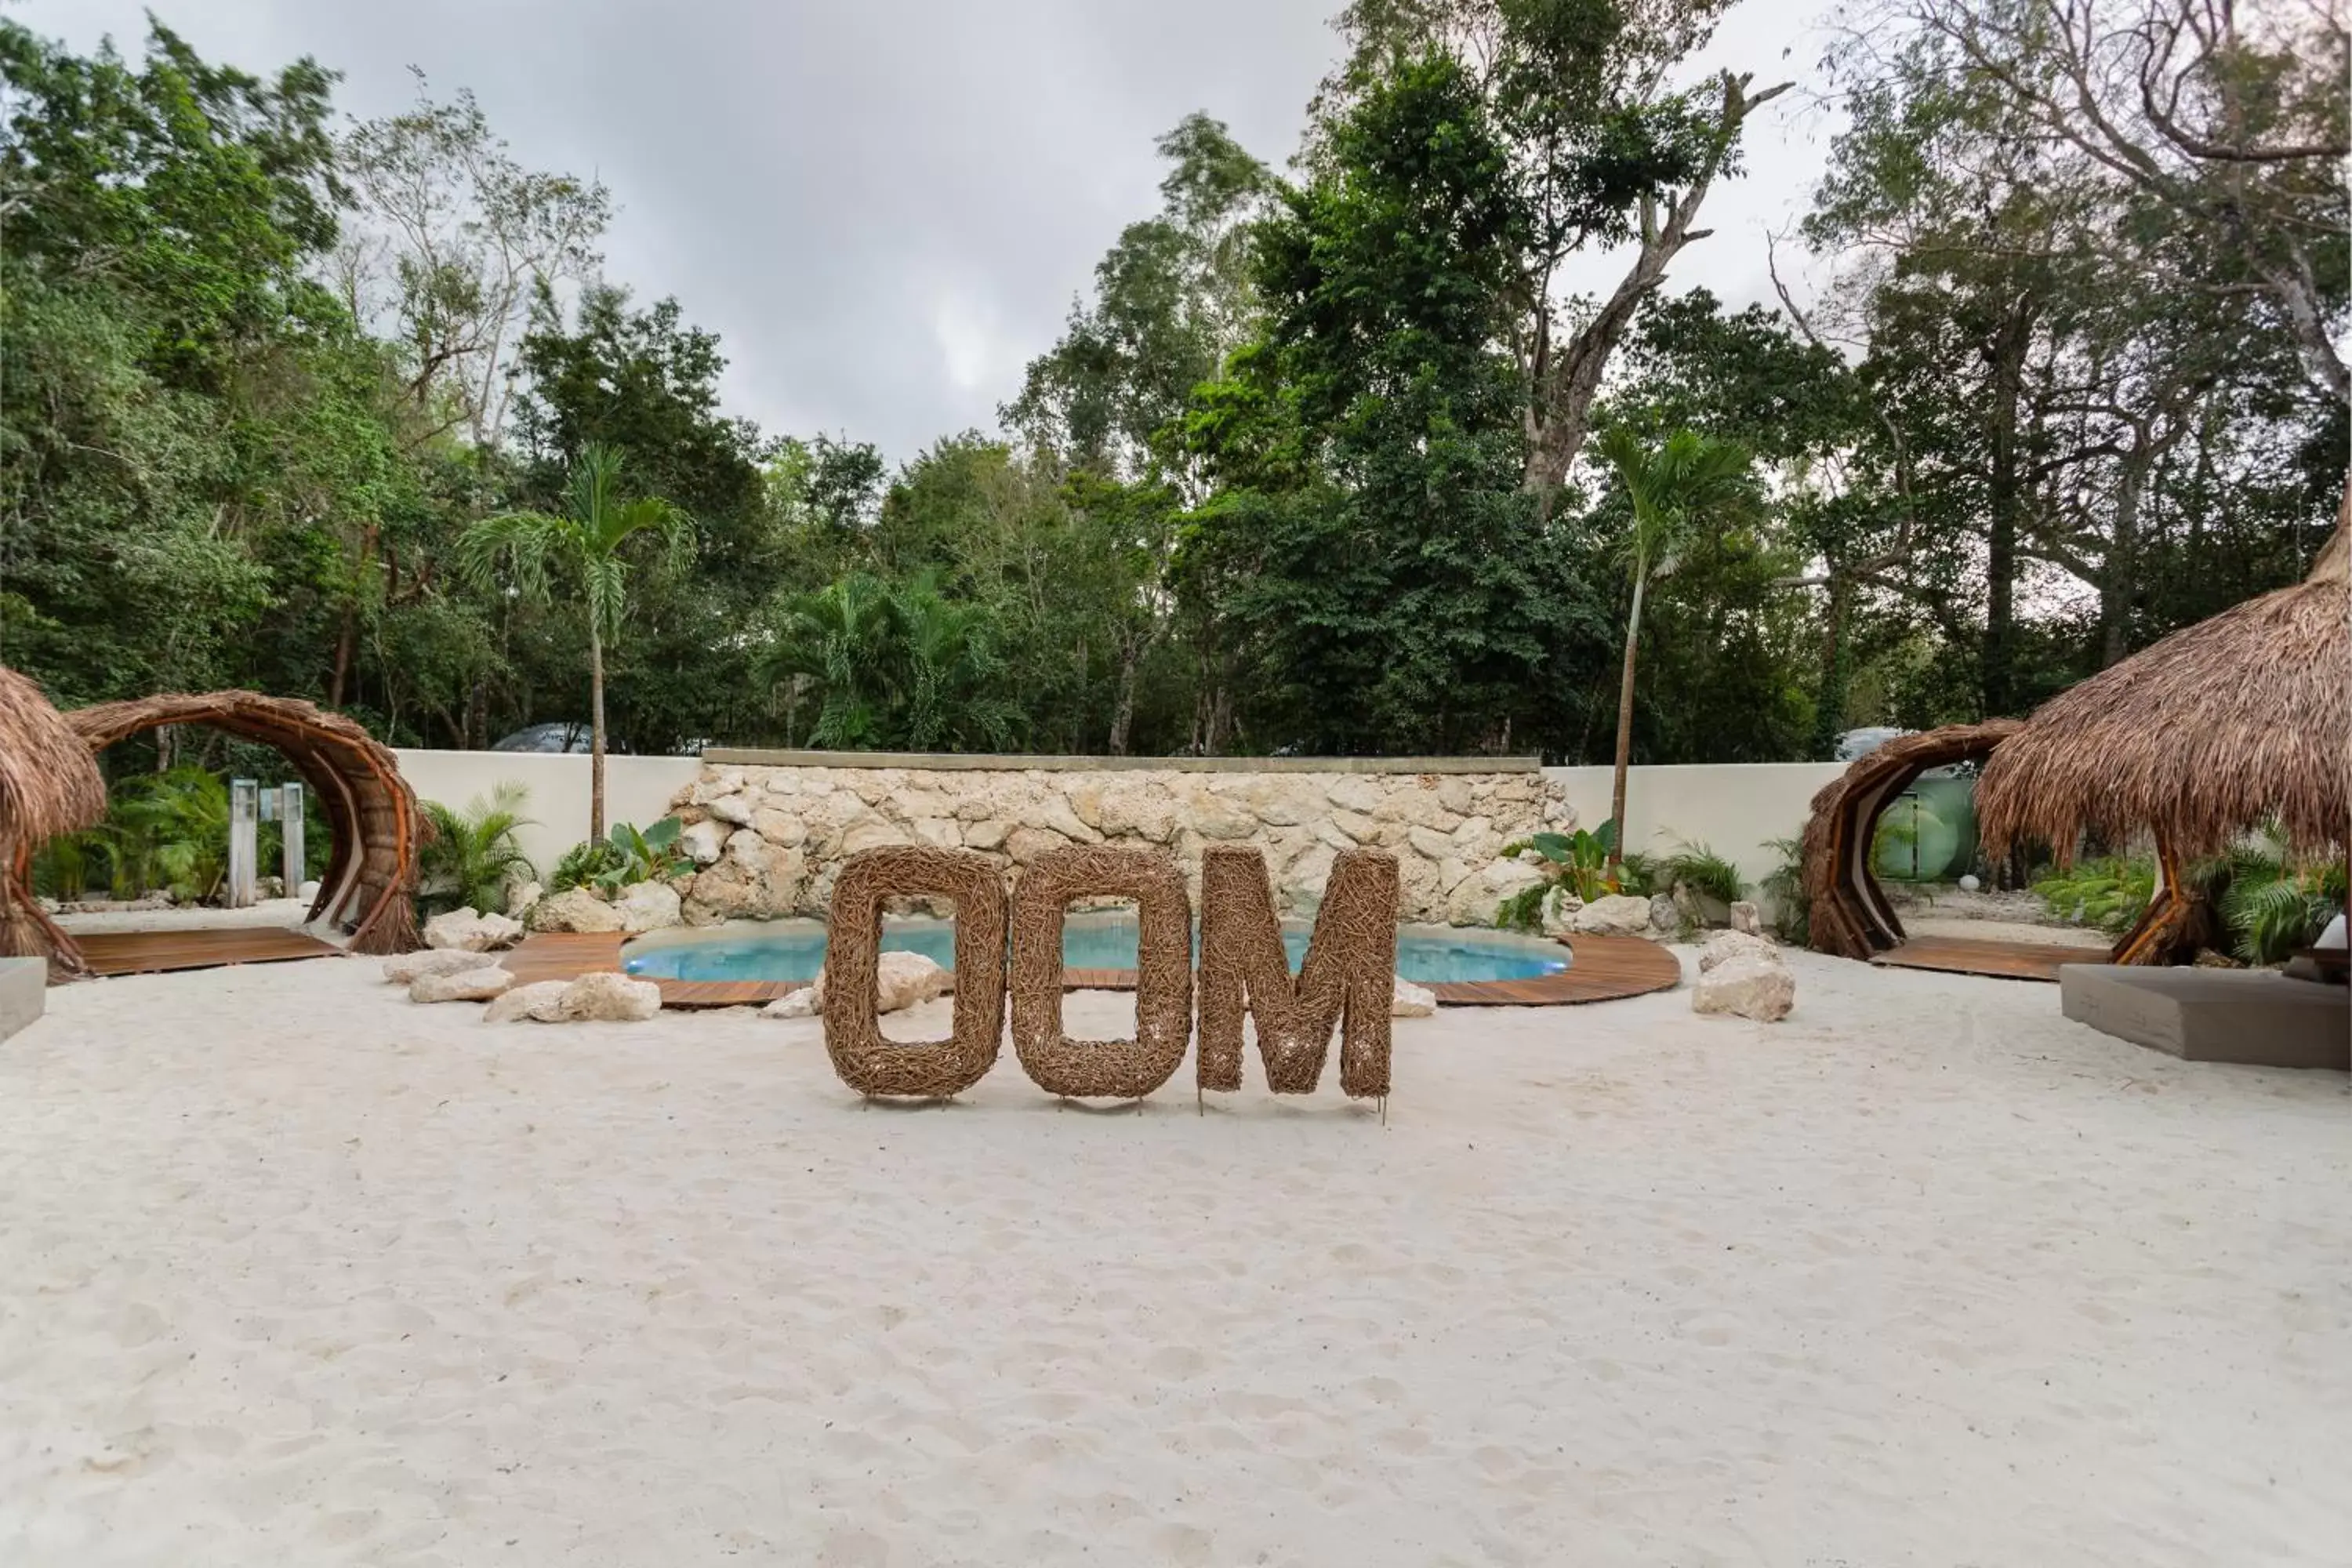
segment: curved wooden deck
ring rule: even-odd
[[[1621,999],[1671,988],[1682,978],[1679,962],[1666,948],[1642,938],[1581,935],[1572,941],[1573,963],[1564,971],[1527,980],[1437,983],[1429,986],[1442,1005],[1563,1005]],[[530,936],[499,960],[520,984],[622,970],[623,936],[617,933],[545,933]],[[691,1009],[763,1005],[804,987],[808,981],[687,981],[647,976],[661,989],[665,1007]],[[1064,971],[1064,990],[1100,989],[1131,991],[1137,983],[1133,970],[1070,968]]]
[[[1874,953],[1869,962],[1879,966],[1906,968],[2029,981],[2057,982],[2059,967],[2068,964],[2104,964],[2112,962],[2108,951],[2099,947],[1934,935],[1911,936],[1897,946]]]

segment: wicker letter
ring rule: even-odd
[[[1254,1017],[1269,1089],[1277,1093],[1310,1093],[1318,1081],[1335,1024],[1342,1028],[1340,1087],[1351,1098],[1384,1097],[1390,1090],[1391,1034],[1400,881],[1395,858],[1387,852],[1360,849],[1342,852],[1335,860],[1301,973],[1295,983],[1289,973],[1264,861],[1255,848],[1212,846],[1203,854],[1198,1076],[1202,1089],[1236,1091],[1242,1084],[1244,1010]]]
[[[1171,858],[1153,850],[1073,845],[1042,855],[1021,874],[1013,899],[1012,1026],[1016,1053],[1030,1079],[1049,1093],[1069,1097],[1141,1098],[1163,1085],[1181,1065],[1192,1029],[1191,907],[1182,878]],[[1074,1040],[1063,1034],[1063,931],[1067,904],[1081,897],[1131,898],[1138,905],[1137,1034],[1133,1039]]]
[[[850,1088],[869,1097],[942,1098],[966,1089],[990,1071],[999,1051],[1003,1022],[1006,900],[1000,871],[978,853],[923,847],[891,847],[854,854],[842,867],[833,894],[827,931],[823,1020],[827,1048],[838,1074]],[[883,1037],[879,1027],[877,978],[881,913],[886,898],[921,895],[947,896],[955,900],[953,1033],[947,1040],[897,1044]]]

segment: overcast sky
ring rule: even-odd
[[[1094,264],[1122,226],[1157,206],[1154,139],[1195,108],[1224,120],[1250,150],[1279,166],[1297,146],[1307,102],[1337,50],[1323,0],[151,0],[154,10],[208,58],[263,73],[306,53],[344,74],[337,103],[359,118],[397,110],[412,100],[411,64],[426,71],[437,95],[467,86],[526,165],[602,177],[621,209],[604,241],[605,273],[646,300],[675,293],[689,320],[723,338],[728,407],[780,434],[848,433],[903,459],[947,432],[993,426],[1027,359],[1050,344]],[[1817,81],[1819,0],[1743,0],[1703,61],[1801,83],[1748,132],[1747,178],[1711,194],[1706,216],[1717,234],[1684,253],[1667,287],[1705,284],[1735,303],[1769,297],[1761,237],[1799,216],[1822,164],[1829,128],[1796,100]],[[16,0],[10,16],[85,50],[109,33],[131,55],[146,31],[142,0]],[[1597,258],[1577,286],[1609,287],[1622,263]]]

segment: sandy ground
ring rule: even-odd
[[[2048,986],[1874,969],[1799,955],[1800,1010],[1780,1027],[1692,1016],[1685,991],[1589,1009],[1452,1011],[1401,1025],[1391,1125],[1337,1094],[1279,1101],[1253,1085],[1196,1116],[1188,1072],[1139,1110],[1083,1111],[1045,1098],[1006,1059],[961,1103],[867,1110],[829,1074],[815,1024],[675,1014],[642,1026],[487,1027],[468,1005],[416,1009],[347,960],[77,985],[0,1058],[0,1563],[44,1564],[1206,1564],[2116,1565],[2344,1563],[2352,1536],[2352,1102],[2344,1076],[2181,1064],[2063,1022]],[[1076,1026],[1125,1009],[1099,995],[1073,1002]]]

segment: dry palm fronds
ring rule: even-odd
[[[1277,1093],[1312,1093],[1322,1069],[1335,1026],[1342,1029],[1341,1089],[1351,1098],[1382,1097],[1390,1090],[1391,1010],[1393,999],[1399,882],[1396,858],[1384,851],[1357,849],[1336,857],[1302,970],[1295,982],[1289,973],[1264,861],[1256,848],[1211,846],[1203,854],[1198,1072],[1201,1088],[1228,1092],[1241,1088],[1244,1013],[1254,1017],[1270,1089]]]
[[[1006,900],[1002,872],[977,852],[898,845],[858,853],[845,861],[833,890],[824,962],[824,1034],[836,1074],[853,1089],[870,1097],[942,1098],[968,1089],[989,1071],[998,1054],[1003,1031],[1005,986]],[[877,984],[881,915],[885,901],[894,897],[948,897],[955,903],[953,1030],[948,1039],[914,1043],[891,1042],[880,1033]]]
[[[2153,828],[2185,858],[2218,853],[2242,833],[2274,817],[2294,847],[2316,851],[2347,839],[2347,772],[2352,770],[2352,588],[2347,588],[2347,531],[2340,527],[2306,582],[2250,600],[2170,636],[2046,702],[1988,764],[1978,796],[1980,825],[1992,848],[2038,839],[2065,859],[2085,832],[2115,841]]]
[[[61,977],[78,969],[69,941],[44,914],[30,894],[29,869],[32,851],[42,842],[100,822],[108,808],[105,786],[88,745],[33,682],[13,670],[0,667],[0,955],[49,957]]]

